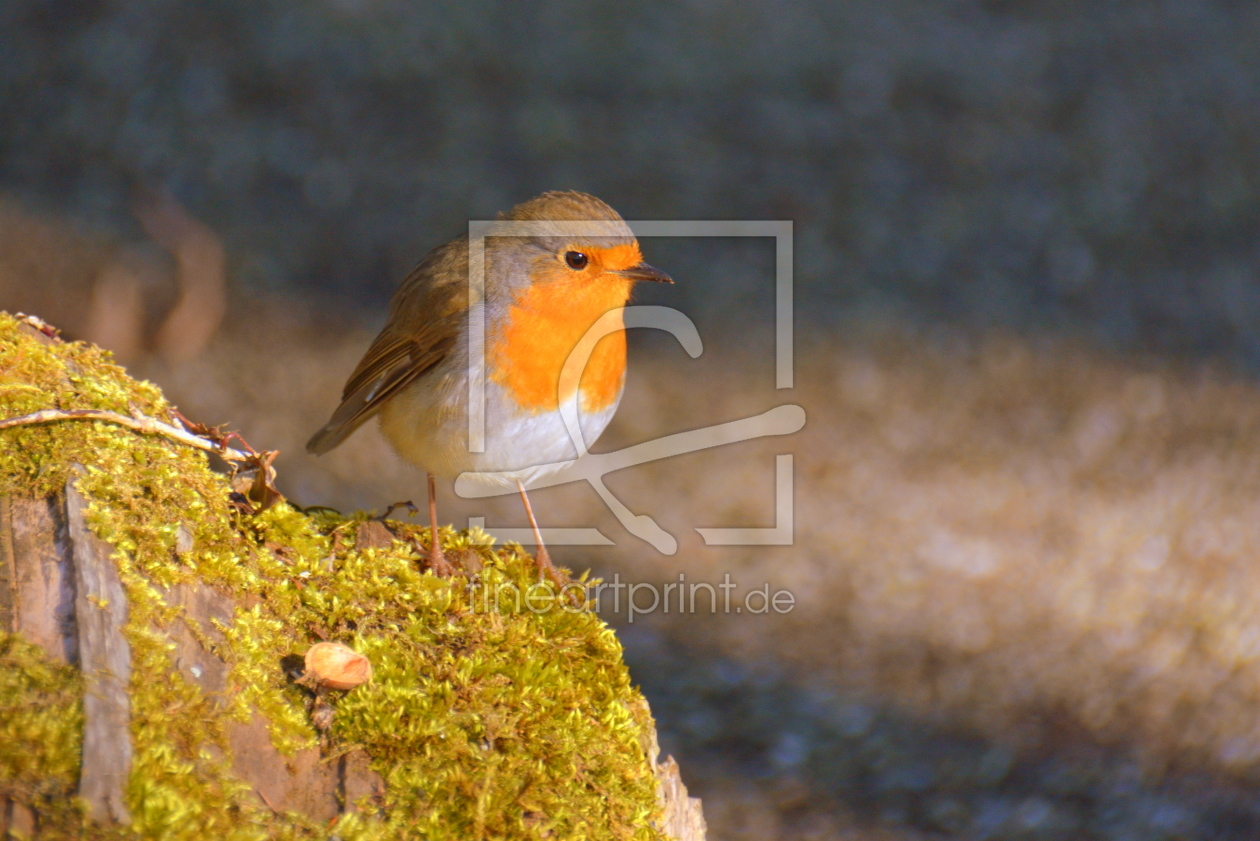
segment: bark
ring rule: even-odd
[[[127,601],[112,558],[112,548],[92,534],[83,517],[87,503],[74,487],[73,477],[66,483],[65,506],[74,591],[74,623],[77,629],[78,665],[85,675],[84,712],[84,735],[79,794],[89,804],[91,817],[100,822],[128,823],[130,819],[124,801],[124,789],[131,771],[130,708],[128,692],[131,676],[130,648],[122,633],[127,617]]]

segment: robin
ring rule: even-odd
[[[438,539],[435,477],[453,478],[464,472],[491,473],[518,489],[537,542],[536,561],[540,573],[562,583],[543,542],[524,485],[539,475],[539,465],[560,465],[579,456],[560,410],[576,408],[583,440],[593,442],[609,423],[620,401],[625,382],[626,344],[623,329],[604,336],[595,346],[578,381],[560,374],[571,353],[595,322],[626,304],[636,281],[672,282],[669,276],[644,262],[635,236],[618,213],[601,200],[580,192],[547,192],[515,207],[499,219],[535,223],[543,235],[484,238],[484,310],[485,340],[484,380],[469,358],[469,242],[466,234],[432,250],[401,283],[391,302],[388,321],[345,384],[341,404],[306,446],[315,455],[330,451],[371,417],[379,416],[382,433],[402,458],[427,471],[431,537],[427,563],[438,576],[452,574]],[[470,381],[484,386],[484,452],[470,452],[468,415]],[[600,236],[565,236],[560,222],[599,222]]]

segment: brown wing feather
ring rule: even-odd
[[[455,345],[467,306],[467,241],[457,240],[433,251],[404,280],[392,302],[389,320],[350,376],[343,391],[342,401],[329,420],[306,444],[310,452],[321,454],[332,449],[378,412],[387,400],[443,361]]]

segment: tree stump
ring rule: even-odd
[[[445,550],[467,574],[441,580],[421,569],[428,529],[321,509],[308,514],[272,497],[265,506],[209,467],[205,453],[173,440],[96,420],[68,420],[0,430],[0,718],[21,730],[31,762],[0,749],[0,835],[7,837],[134,837],[455,838],[704,838],[700,801],[688,797],[671,757],[660,763],[650,712],[629,680],[614,633],[585,608],[536,613],[499,597],[535,587],[531,562],[517,546],[495,550],[481,533],[441,533]],[[46,410],[91,410],[176,422],[157,389],[131,380],[92,345],[62,343],[0,312],[0,399],[0,419]],[[304,648],[321,640],[344,642],[373,661],[374,680],[348,691],[317,693],[297,684]],[[322,725],[311,714],[322,703],[332,718]]]

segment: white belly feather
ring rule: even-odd
[[[466,472],[502,474],[493,483],[512,487],[518,478],[526,483],[579,457],[578,448],[567,430],[560,412],[527,413],[518,409],[498,383],[485,384],[485,452],[471,453],[468,444],[468,377],[448,374],[422,378],[387,402],[380,413],[381,430],[399,455],[414,465],[442,477],[453,478]],[[596,412],[582,412],[577,392],[568,399],[578,413],[584,444],[589,448],[603,432],[615,412],[621,397],[621,390],[611,405]]]

